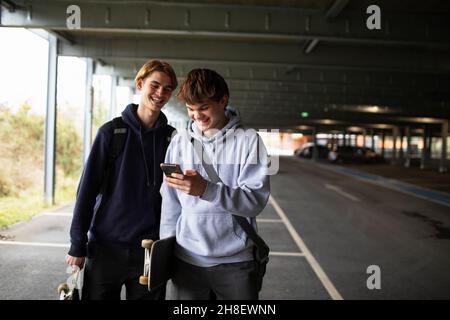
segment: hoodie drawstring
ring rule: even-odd
[[[142,128],[140,128],[140,135],[139,133],[141,148],[143,155],[145,168],[146,176],[146,182],[148,188],[150,185],[149,180],[148,167],[146,159],[144,145],[143,146],[142,132]]]
[[[156,141],[156,137],[155,139],[156,133],[153,133],[153,179],[153,185],[155,188],[156,184],[156,151],[156,146],[155,148]]]

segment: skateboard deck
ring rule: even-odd
[[[143,285],[147,285],[149,291],[166,284],[166,282],[170,279],[172,262],[173,258],[174,246],[176,240],[175,236],[155,241],[149,240],[142,240],[142,247],[145,249],[144,268],[143,274],[138,281]]]

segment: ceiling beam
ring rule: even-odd
[[[332,109],[335,105],[337,110],[342,109],[341,106],[377,106],[390,109],[385,113],[397,113],[402,114],[415,113],[416,115],[445,117],[450,118],[450,107],[447,105],[443,107],[435,103],[427,101],[423,102],[417,102],[413,100],[389,99],[380,99],[376,97],[344,96],[332,96],[323,98],[319,95],[309,95],[297,100],[286,101],[273,99],[255,99],[235,98],[231,97],[230,103],[242,106],[252,105],[260,107],[277,108],[297,108],[301,106],[305,108],[319,106],[323,109]]]
[[[214,69],[225,78],[230,87],[249,91],[282,92],[293,93],[314,90],[326,93],[339,92],[343,93],[364,92],[375,92],[381,95],[385,94],[414,95],[433,96],[437,98],[443,95],[450,98],[450,75],[396,74],[387,74],[376,72],[367,72],[348,70],[335,70],[313,69],[299,70],[293,73],[282,67],[259,66],[249,65],[245,66],[227,65],[216,63],[205,64],[185,61],[187,62],[172,62],[173,67],[178,76],[179,82],[183,81],[189,70],[200,67]],[[105,60],[103,66],[97,66],[96,74],[120,76],[124,85],[134,87],[134,77],[142,64],[112,60]]]
[[[188,72],[195,68],[210,68],[215,70],[225,78],[239,86],[260,88],[265,89],[264,85],[283,86],[300,86],[306,83],[313,84],[359,86],[364,87],[369,86],[375,88],[387,86],[393,88],[411,88],[415,91],[422,91],[432,90],[445,92],[450,91],[450,74],[446,75],[425,74],[387,73],[344,69],[338,70],[317,67],[317,69],[309,68],[292,71],[286,66],[249,64],[247,65],[225,64],[221,61],[177,61],[170,60],[172,65],[180,80],[184,79]],[[137,72],[145,60],[135,61],[125,61],[114,59],[103,59],[105,65],[96,69],[96,73],[106,75],[114,75],[133,80]]]
[[[335,0],[328,10],[327,11],[325,15],[326,19],[330,20],[336,18],[343,10],[346,7],[350,0]]]
[[[335,0],[325,14],[325,18],[328,20],[331,20],[337,17],[347,5],[349,2],[349,0]],[[314,39],[308,40],[305,46],[304,47],[304,53],[307,54],[311,53],[316,47],[320,41],[319,39],[315,38]]]
[[[421,126],[425,125],[439,127],[445,119],[436,118],[416,117],[395,116],[375,115],[368,115],[349,113],[330,113],[327,115],[322,114],[315,117],[306,118],[295,117],[291,114],[285,114],[281,115],[275,119],[268,119],[264,113],[250,112],[246,112],[243,118],[244,122],[259,123],[262,125],[268,125],[274,128],[281,125],[289,126],[308,125],[351,125],[349,124],[361,126],[372,124],[401,125]]]
[[[353,48],[325,45],[313,55],[302,55],[302,48],[296,44],[255,43],[251,44],[238,41],[222,41],[202,39],[171,39],[166,37],[150,38],[129,38],[119,37],[107,38],[82,35],[78,33],[70,33],[75,37],[76,45],[70,45],[64,42],[59,46],[58,54],[62,55],[108,59],[125,62],[142,63],[151,57],[178,62],[207,64],[209,63],[242,66],[261,66],[284,67],[289,72],[294,73],[299,70],[310,69],[345,70],[402,73],[450,74],[450,67],[448,60],[449,52],[434,52],[427,50],[416,50],[372,48],[363,47]]]
[[[193,5],[182,3],[173,3],[169,6],[163,2],[127,2],[123,1],[105,2],[96,1],[78,3],[81,10],[81,28],[86,31],[109,32],[123,32],[139,34],[155,34],[167,36],[187,36],[229,39],[299,42],[310,39],[343,43],[358,44],[404,46],[420,46],[430,48],[450,48],[450,26],[444,21],[449,17],[441,17],[411,14],[400,12],[383,12],[384,25],[391,27],[375,31],[367,29],[365,23],[368,16],[364,10],[346,11],[343,16],[330,22],[320,11],[308,11],[300,8],[288,7],[235,6],[227,5],[215,6],[211,4]],[[12,12],[2,6],[1,21],[3,26],[9,26],[67,30],[66,21],[66,9],[74,1],[22,0],[14,3],[27,6],[25,10],[19,8]],[[126,9],[127,15],[123,14]]]

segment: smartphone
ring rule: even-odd
[[[176,173],[183,174],[183,173],[179,165],[177,164],[161,163],[160,166],[166,176],[170,176],[172,173]]]

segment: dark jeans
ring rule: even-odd
[[[133,300],[141,299],[148,300],[164,300],[165,294],[165,288],[157,289],[149,292],[147,286],[139,284],[139,277],[143,274],[144,248],[134,248],[130,249],[126,248],[109,247],[90,242],[88,246],[88,256],[86,260],[82,293],[82,300],[120,300],[122,287],[124,284],[126,289],[126,300]]]
[[[236,263],[222,264],[211,267],[199,267],[185,262],[175,258],[174,260],[172,279],[168,284],[167,291],[167,299],[174,300],[206,300],[210,299],[227,300],[232,300],[236,299],[245,300],[257,300],[258,296],[256,272],[256,261],[248,261]]]

